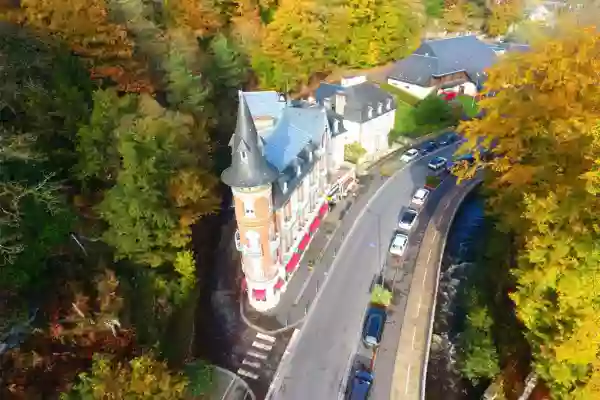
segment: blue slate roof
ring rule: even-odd
[[[284,109],[281,116],[273,130],[265,139],[265,156],[267,160],[281,172],[282,172],[294,161],[304,148],[311,143],[317,146],[320,145],[327,121],[324,108],[293,108],[289,107]]]
[[[278,92],[247,92],[243,95],[253,118],[262,117],[272,117],[274,121],[274,127],[259,131],[262,153],[265,160],[276,169],[278,176],[273,181],[273,194],[274,208],[279,208],[285,204],[297,186],[312,169],[318,158],[314,152],[320,147],[324,135],[330,132],[327,113],[324,107],[311,105],[301,102],[288,103],[281,100]]]
[[[278,118],[286,105],[285,101],[280,101],[280,94],[274,91],[259,91],[255,92],[244,92],[244,96],[247,104],[253,117],[267,117]]]
[[[389,78],[407,82],[421,86],[428,86],[431,77],[439,77],[453,73],[462,71],[466,72],[473,81],[485,79],[484,70],[490,67],[495,63],[497,56],[495,52],[490,46],[473,36],[461,36],[457,37],[424,41],[421,45],[411,56],[397,62],[392,69]]]
[[[378,105],[382,103],[383,107],[382,114],[389,112],[396,109],[396,105],[395,98],[390,94],[372,82],[365,82],[350,86],[344,87],[340,85],[322,82],[315,92],[315,98],[319,104],[324,105],[328,98],[333,105],[335,102],[335,97],[336,93],[344,93],[346,100],[342,117],[346,120],[354,122],[363,123],[367,121],[378,117]],[[368,110],[370,106],[373,110],[372,117],[369,118]],[[391,103],[391,109],[387,111],[386,106],[389,100]]]

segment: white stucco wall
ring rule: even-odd
[[[388,84],[405,91],[420,99],[423,99],[433,92],[435,89],[435,87],[424,87],[405,82],[389,78],[388,79]]]
[[[392,110],[362,124],[350,121],[344,121],[344,126],[348,132],[336,136],[333,140],[331,155],[334,165],[339,166],[344,160],[344,145],[357,142],[367,151],[368,155],[388,148],[388,137],[389,133],[393,127],[395,119],[395,110]]]

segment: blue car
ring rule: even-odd
[[[435,150],[437,148],[437,144],[435,142],[431,141],[427,142],[421,147],[421,152],[422,154],[426,154],[431,152]]]
[[[365,319],[362,338],[364,345],[368,348],[376,347],[380,344],[386,320],[387,316],[385,308],[373,305],[368,308]]]
[[[360,369],[353,375],[349,390],[348,400],[367,400],[373,383],[374,377],[372,373],[365,369]]]

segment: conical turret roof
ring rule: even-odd
[[[278,178],[279,172],[265,158],[263,154],[263,143],[257,131],[249,109],[242,92],[240,90],[239,95],[239,102],[236,129],[231,141],[232,153],[232,161],[230,166],[222,173],[221,178],[224,183],[231,187],[248,188],[260,186],[274,182]]]

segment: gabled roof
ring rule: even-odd
[[[263,152],[264,143],[260,138],[254,124],[249,108],[241,91],[240,90],[236,127],[235,132],[230,142],[232,149],[232,161],[230,166],[224,170],[221,176],[223,182],[230,187],[248,188],[260,186],[271,183],[276,180],[278,176],[278,172],[266,159]]]
[[[315,97],[318,103],[324,105],[327,99],[334,104],[335,100],[335,95],[339,93],[345,96],[345,103],[344,110],[342,115],[343,119],[354,122],[363,123],[379,116],[378,111],[379,103],[383,106],[382,114],[396,109],[396,104],[393,96],[375,84],[370,82],[364,82],[354,85],[346,87],[339,85],[322,82],[315,92]],[[373,114],[370,119],[368,112],[370,106],[373,110]],[[386,106],[389,100],[391,107],[388,111]]]
[[[490,46],[480,40],[474,35],[423,41],[420,47],[410,56],[395,63],[389,78],[398,80],[422,86],[428,86],[431,77],[439,77],[453,73],[463,71],[467,73],[471,79],[481,81],[485,79],[484,71],[493,65],[496,60],[496,54]]]

